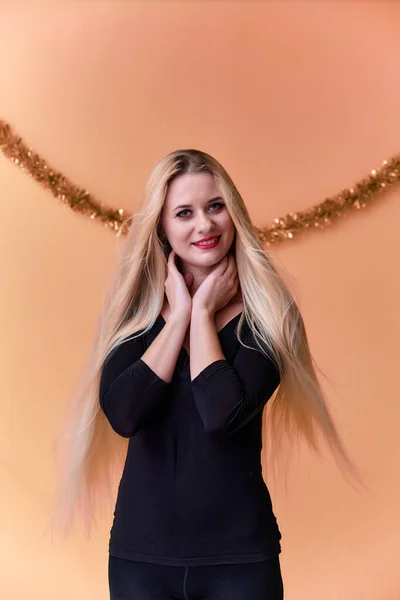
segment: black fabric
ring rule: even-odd
[[[278,556],[281,536],[274,514],[269,492],[263,480],[260,454],[261,446],[262,409],[279,384],[280,376],[276,364],[257,349],[248,326],[244,321],[243,340],[253,348],[246,348],[236,339],[236,327],[241,313],[233,318],[217,333],[225,359],[212,362],[190,381],[190,359],[185,349],[181,348],[171,383],[164,382],[140,357],[166,324],[161,314],[146,334],[125,342],[110,353],[103,366],[100,384],[100,404],[113,429],[122,436],[129,438],[128,453],[119,487],[108,551],[115,557],[174,566],[193,566],[256,562]]]
[[[283,600],[283,582],[279,557],[272,558],[261,562],[238,565],[214,565],[195,567],[184,567],[157,565],[118,558],[110,555],[108,565],[108,573],[110,600]]]

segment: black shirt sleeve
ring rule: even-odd
[[[233,434],[249,422],[265,405],[280,383],[280,375],[278,367],[272,359],[266,356],[258,349],[246,333],[251,332],[246,323],[243,328],[244,333],[242,337],[243,341],[253,347],[247,348],[240,344],[231,365],[226,359],[219,359],[206,366],[191,382],[196,407],[207,433]]]
[[[160,407],[166,399],[170,384],[159,377],[141,358],[144,352],[142,337],[140,336],[123,343],[112,351],[105,361],[102,370],[100,380],[99,399],[100,405],[114,431],[123,437],[131,437],[150,422],[158,413]]]

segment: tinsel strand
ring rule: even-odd
[[[365,208],[400,179],[400,154],[382,162],[378,170],[373,169],[370,174],[358,182],[353,187],[344,189],[339,193],[304,211],[291,212],[281,217],[275,218],[271,226],[262,228],[255,227],[259,238],[267,246],[292,239],[307,231],[326,228],[348,213]],[[132,214],[123,209],[114,209],[96,200],[90,192],[73,184],[61,173],[51,168],[48,163],[30,148],[13,131],[9,124],[0,119],[0,148],[5,156],[35,179],[40,185],[49,191],[62,202],[69,205],[71,209],[94,220],[100,221],[107,229],[111,229],[118,236],[127,234]]]

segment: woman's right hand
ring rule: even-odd
[[[176,254],[172,249],[169,254],[167,262],[168,270],[168,274],[165,283],[165,292],[168,300],[170,311],[170,315],[179,315],[180,318],[186,318],[190,320],[192,305],[192,299],[189,291],[193,283],[193,273],[187,273],[184,278],[176,266]]]

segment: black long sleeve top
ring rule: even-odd
[[[235,334],[240,312],[217,333],[225,359],[219,359],[208,365],[191,381],[189,355],[182,346],[171,382],[165,382],[140,358],[166,323],[161,314],[147,333],[125,342],[109,354],[102,367],[99,396],[100,404],[111,426],[119,435],[129,438],[127,457],[119,486],[109,542],[109,552],[116,557],[176,566],[257,562],[279,555],[281,535],[273,511],[270,495],[262,476],[261,455],[262,409],[280,383],[280,375],[276,364],[257,349],[246,321],[242,330],[243,339],[250,349],[240,344]]]

